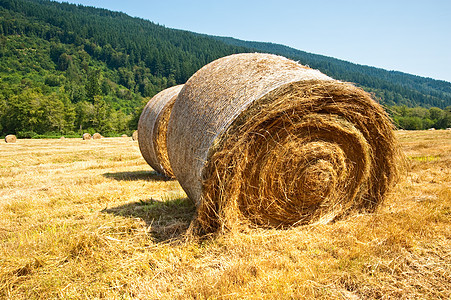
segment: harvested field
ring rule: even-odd
[[[0,299],[84,299],[88,298],[127,299],[291,299],[307,298],[318,299],[449,299],[451,295],[451,131],[436,130],[432,131],[400,131],[396,133],[407,158],[408,168],[402,180],[375,213],[355,215],[333,223],[302,226],[282,230],[270,229],[251,229],[245,232],[230,232],[187,243],[183,237],[195,213],[195,205],[189,201],[177,181],[168,179],[151,170],[140,154],[138,144],[130,139],[105,138],[90,144],[73,138],[49,140],[20,140],[14,144],[0,143]]]

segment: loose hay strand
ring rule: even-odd
[[[139,148],[143,157],[152,168],[158,172],[168,177],[174,177],[167,153],[167,144],[166,139],[167,129],[167,125],[173,104],[183,85],[179,85],[164,90],[153,97],[146,105],[140,117],[138,124],[138,132],[137,132]]]
[[[246,226],[281,227],[318,222],[323,223],[342,217],[354,211],[374,211],[397,179],[396,163],[398,152],[391,122],[384,110],[367,93],[351,84],[340,82],[316,71],[279,56],[264,54],[238,54],[219,59],[202,68],[191,77],[180,92],[173,107],[168,127],[168,154],[174,174],[187,194],[198,205],[197,218],[192,225],[192,230],[205,233]]]

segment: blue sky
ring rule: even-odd
[[[228,36],[246,40],[279,43],[312,53],[325,55],[361,64],[379,67],[390,70],[395,70],[451,82],[451,0],[377,0],[334,0],[268,0],[264,1],[248,0],[230,0],[224,1],[208,0],[193,0],[189,1],[171,0],[66,0],[66,2],[98,7],[124,12],[132,16],[143,18],[168,27],[221,36]]]

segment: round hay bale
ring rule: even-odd
[[[14,135],[10,134],[8,135],[6,135],[5,138],[5,142],[8,143],[16,143],[17,139],[18,138]]]
[[[168,122],[174,102],[183,85],[179,85],[168,88],[162,91],[153,97],[145,106],[138,122],[138,142],[141,153],[148,164],[156,171],[168,177],[173,177],[172,169],[169,160],[167,152],[167,130]]]
[[[127,138],[128,137],[127,134],[122,134],[121,137],[123,138]]]
[[[94,133],[92,137],[92,139],[101,139],[102,137],[100,133]]]
[[[91,138],[91,134],[87,133],[84,133],[82,137],[84,141],[85,140],[90,140]]]
[[[62,136],[58,139],[63,140],[66,138],[63,136]]]
[[[132,135],[132,139],[133,141],[137,141],[138,139],[138,130],[135,130]]]
[[[343,216],[353,211],[373,211],[383,200],[397,178],[397,164],[398,150],[391,121],[383,108],[372,99],[368,93],[350,84],[337,81],[319,72],[279,56],[253,53],[233,55],[219,59],[203,67],[190,78],[181,90],[173,107],[168,125],[167,142],[168,154],[174,174],[187,194],[197,204],[197,217],[191,228],[203,233],[239,226],[285,227],[300,224],[325,223]]]

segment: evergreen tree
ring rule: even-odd
[[[101,94],[100,83],[99,84],[100,76],[100,71],[98,70],[93,70],[89,73],[86,85],[86,94],[87,100],[93,103],[94,103],[95,97]]]

